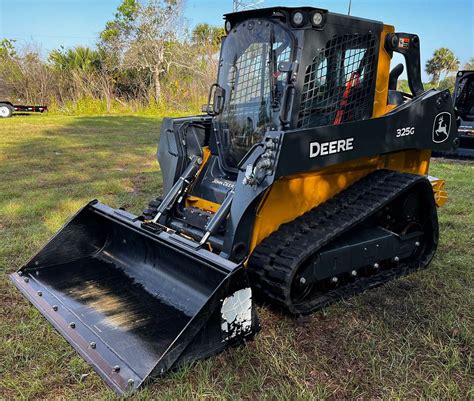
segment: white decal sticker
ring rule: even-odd
[[[434,143],[440,143],[444,142],[448,139],[451,125],[451,114],[448,112],[441,112],[435,117],[433,125],[432,135],[432,139]]]
[[[252,321],[252,295],[251,288],[247,288],[236,291],[230,296],[224,299],[221,309],[221,314],[222,320],[221,327],[224,334],[224,341],[227,341],[238,336],[244,335],[251,331]]]
[[[405,128],[397,129],[396,132],[396,137],[402,137],[415,134],[415,127],[403,127]]]
[[[233,189],[235,185],[235,184],[229,181],[222,180],[217,178],[214,178],[212,182],[212,184],[216,184],[222,186]]]
[[[325,142],[319,143],[321,142],[310,142],[310,158],[314,158],[320,156],[324,156],[332,154],[344,152],[353,150],[353,142],[354,138],[347,138],[333,141]]]

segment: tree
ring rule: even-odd
[[[193,71],[201,75],[199,79],[202,85],[200,91],[201,92],[205,92],[216,79],[218,66],[220,44],[225,34],[225,30],[221,27],[212,26],[206,23],[202,23],[195,26],[191,33],[191,50],[194,56],[192,62]]]
[[[0,40],[0,60],[3,60],[15,58],[17,54],[15,47],[15,40],[10,40],[5,38],[5,39]]]
[[[166,49],[169,42],[177,39],[180,26],[180,17],[182,9],[183,0],[149,0],[145,3],[134,0],[123,0],[118,8],[113,21],[108,22],[105,29],[101,34],[101,46],[114,52],[124,67],[146,72],[153,78],[154,96],[158,102],[162,97],[161,78],[165,70],[167,55]]]
[[[91,72],[101,70],[103,56],[100,50],[95,50],[85,47],[79,46],[75,48],[66,50],[63,48],[52,51],[49,56],[49,60],[53,65],[56,68],[63,71],[67,71],[80,70],[86,72]]]
[[[454,91],[456,77],[454,76],[449,76],[439,82],[438,89],[441,90],[449,89],[452,94]]]
[[[192,41],[194,45],[201,47],[207,48],[211,48],[213,52],[217,52],[220,46],[221,40],[225,36],[225,32],[224,28],[212,26],[206,23],[202,23],[197,25],[196,25],[192,32]]]
[[[19,99],[23,102],[37,102],[42,103],[48,98],[50,89],[54,84],[54,80],[48,68],[40,57],[41,51],[35,44],[26,44],[18,48],[14,40],[4,39],[0,41],[0,87],[3,96],[13,99]]]
[[[470,70],[474,71],[474,57],[469,60],[469,61],[464,64],[463,69],[464,70]]]
[[[15,40],[3,39],[0,42],[0,98],[4,97],[8,97],[11,91],[11,86],[8,81],[11,80],[14,73],[18,74],[20,72],[17,63],[17,53],[15,47]]]
[[[60,48],[50,52],[46,60],[41,56],[42,52],[32,46],[24,45],[17,49],[15,41],[0,38],[0,87],[8,96],[22,98],[30,101],[47,102],[54,107],[74,107],[78,105],[97,104],[100,108],[104,99],[108,110],[118,103],[136,109],[142,106],[161,106],[170,105],[176,109],[187,109],[201,104],[205,101],[210,86],[216,79],[219,57],[220,42],[225,33],[223,28],[200,23],[194,29],[188,30],[180,16],[183,0],[121,0],[116,12],[101,33],[97,47]]]
[[[111,110],[114,84],[114,80],[107,67],[107,56],[105,50],[101,49],[93,49],[86,47],[79,46],[71,49],[60,48],[51,52],[48,58],[49,62],[60,82],[58,89],[59,95],[62,98],[71,96],[77,100],[84,97],[105,98],[107,110]]]
[[[432,82],[436,88],[437,87],[441,78],[441,75],[444,71],[444,79],[446,79],[449,73],[458,70],[459,66],[459,60],[451,50],[447,48],[440,48],[434,51],[433,57],[426,62],[425,69],[428,74],[432,76]]]
[[[411,93],[408,83],[408,80],[400,79],[397,82],[397,90],[406,93]]]

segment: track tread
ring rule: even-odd
[[[386,170],[377,170],[361,179],[329,200],[290,222],[283,225],[258,245],[250,257],[248,270],[251,282],[257,293],[270,302],[285,307],[290,313],[305,314],[321,308],[335,301],[381,284],[393,278],[407,274],[421,266],[404,265],[368,277],[364,277],[329,292],[315,299],[308,311],[301,311],[293,306],[290,296],[290,288],[293,277],[300,264],[334,239],[380,210],[407,189],[426,178],[422,176]],[[428,264],[434,252],[427,256],[428,261],[423,265]]]

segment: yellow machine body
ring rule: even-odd
[[[283,224],[291,221],[329,199],[363,177],[378,169],[386,169],[415,174],[424,175],[428,174],[431,150],[407,150],[369,158],[364,158],[330,167],[320,170],[283,178],[276,182],[269,190],[259,206],[250,244],[250,253],[263,240]],[[376,118],[384,115],[396,106],[387,103],[388,95],[388,85],[390,70],[391,56],[384,46],[386,35],[395,31],[393,26],[386,24],[381,34],[376,79],[376,90],[372,118]],[[195,196],[188,196],[187,205],[196,207],[211,212],[216,212],[220,205]],[[443,206],[447,199],[443,181],[437,179],[434,188],[438,206]],[[204,162],[208,160],[209,153],[208,149],[204,149]]]

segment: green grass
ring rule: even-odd
[[[429,269],[334,305],[304,321],[294,320],[264,306],[257,307],[263,328],[254,341],[169,375],[134,395],[136,399],[166,398],[252,399],[379,398],[410,398],[473,399],[474,272],[474,162],[440,161],[432,162],[431,174],[446,179],[450,200],[440,212],[441,238],[438,253]],[[160,119],[147,116],[105,116],[71,117],[51,116],[22,116],[0,121],[0,294],[0,399],[25,398],[115,398],[113,394],[93,371],[28,302],[21,297],[5,276],[20,266],[56,232],[67,218],[90,200],[96,198],[114,207],[125,207],[138,214],[147,200],[161,192],[161,179],[155,157]]]

